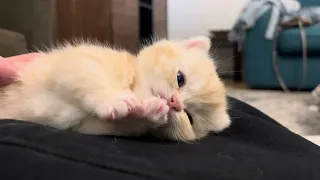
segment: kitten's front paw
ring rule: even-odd
[[[145,109],[144,118],[145,118],[153,123],[158,126],[159,125],[161,125],[167,123],[168,116],[167,115],[169,111],[169,107],[166,100],[158,98],[159,97],[152,97],[152,98],[145,100],[142,102]]]
[[[131,115],[134,117],[144,113],[144,108],[142,104],[136,97],[133,93],[124,93],[122,94],[116,98],[103,104],[99,107],[97,111],[99,116],[103,119],[110,120],[121,119]]]

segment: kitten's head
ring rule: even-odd
[[[225,88],[223,84],[218,77],[213,59],[209,58],[210,38],[200,36],[182,41],[177,41],[161,40],[153,44],[142,49],[138,55],[138,66],[137,70],[140,78],[140,85],[145,90],[144,93],[151,95],[159,95],[164,98],[169,102],[174,100],[174,105],[168,114],[169,118],[168,124],[161,128],[170,139],[188,141],[198,139],[205,136],[210,132],[218,132],[223,130],[229,126],[230,120],[226,112],[227,106]]]

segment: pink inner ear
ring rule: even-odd
[[[200,41],[190,41],[192,42],[188,42],[186,45],[187,50],[188,49],[195,48],[204,48],[204,43]]]

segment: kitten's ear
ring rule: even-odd
[[[206,51],[206,52],[209,51],[209,50],[211,46],[211,42],[209,38],[205,36],[199,36],[191,38],[190,38],[186,40],[185,39],[182,43],[185,48],[190,49],[198,49]]]

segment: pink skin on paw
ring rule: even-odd
[[[145,107],[143,105],[141,101],[137,100],[133,101],[126,101],[128,106],[129,111],[128,116],[132,118],[142,118],[145,111]]]
[[[170,109],[168,105],[167,106],[167,101],[158,97],[152,97],[148,99],[141,101],[136,98],[133,94],[128,94],[120,97],[113,101],[113,103],[105,105],[104,108],[105,115],[103,116],[107,120],[113,120],[125,118],[142,119],[146,119],[151,122],[157,124],[162,124],[166,123],[167,119],[167,115]]]
[[[111,112],[111,120],[120,119],[127,117],[133,110],[137,110],[139,106],[138,100],[133,96],[132,97],[128,96],[130,97],[122,97],[115,101],[114,102],[110,108],[112,109]]]
[[[0,56],[0,87],[4,87],[4,86],[8,85],[13,82],[20,70],[18,66],[15,64],[18,63],[25,62],[26,63],[30,62],[40,55],[40,53],[30,53],[28,54],[19,55],[5,58],[4,58]]]
[[[149,99],[143,101],[143,103],[146,109],[144,116],[145,118],[154,123],[158,124],[162,124],[166,123],[167,119],[167,115],[169,111],[169,108],[166,100],[158,98],[159,97],[153,97]]]
[[[133,93],[129,92],[130,93],[124,93],[120,96],[110,101],[108,101],[102,104],[100,104],[96,110],[96,114],[102,119],[111,120],[121,119],[126,117],[131,113],[134,108],[137,109],[136,107],[138,103],[137,104],[138,101]]]

